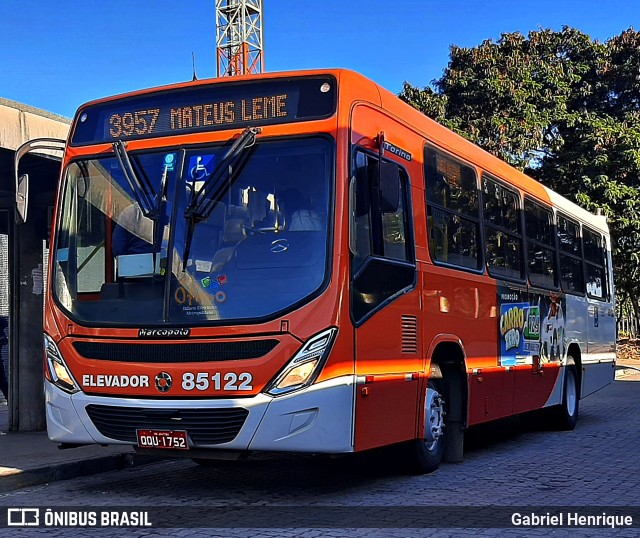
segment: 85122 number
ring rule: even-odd
[[[184,372],[182,379],[182,389],[186,391],[198,390],[199,391],[205,391],[211,388],[217,391],[250,391],[253,389],[252,382],[252,374],[245,372],[237,374],[234,372],[229,372],[223,375],[219,372],[212,374],[208,372],[200,372],[196,373],[188,372]]]

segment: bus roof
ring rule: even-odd
[[[197,86],[240,83],[244,81],[278,79],[312,76],[334,76],[338,81],[338,87],[345,84],[356,87],[371,95],[374,91],[379,95],[381,108],[428,140],[466,161],[520,189],[525,193],[551,203],[555,208],[568,214],[603,232],[608,233],[605,216],[592,214],[568,199],[555,192],[468,140],[420,112],[403,101],[397,96],[363,75],[351,70],[340,68],[330,68],[275,72],[195,80],[148,88],[111,96],[90,101],[80,106],[76,115],[83,109],[115,100],[145,95],[151,93],[168,91]]]
[[[255,80],[283,79],[290,78],[308,76],[313,76],[332,75],[339,79],[341,73],[347,72],[364,79],[366,77],[359,75],[355,72],[343,69],[310,69],[306,70],[288,71],[273,72],[257,74],[241,75],[230,77],[223,77],[199,79],[146,88],[141,89],[108,96],[96,99],[83,103],[78,110],[110,101],[138,96],[150,93],[167,91],[203,85],[232,84]],[[373,84],[375,82],[368,80]]]
[[[405,123],[417,129],[421,134],[438,145],[463,159],[472,163],[489,173],[507,182],[528,194],[543,200],[547,200],[557,209],[566,213],[603,232],[609,234],[605,216],[593,214],[510,165],[504,161],[430,118],[406,103],[384,88],[380,88],[382,106],[387,112],[404,119]]]

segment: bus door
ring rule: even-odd
[[[422,365],[418,323],[420,311],[420,301],[417,282],[409,176],[407,168],[383,157],[381,165],[378,152],[354,146],[352,176],[350,187],[351,235],[351,315],[355,326],[356,394],[355,449],[360,450],[415,438],[417,403]],[[379,123],[382,116],[367,108],[366,114],[375,115]],[[380,132],[384,125],[376,125]]]
[[[566,309],[566,297],[562,294],[543,292],[529,288],[528,299],[525,304],[521,337],[524,354],[519,360],[525,364],[516,366],[516,379],[514,397],[514,413],[524,412],[545,407],[560,380],[560,365],[565,353]],[[559,397],[562,392],[555,392]]]
[[[566,296],[556,290],[559,283],[556,266],[557,250],[556,242],[557,236],[552,208],[525,195],[524,202],[525,240],[525,251],[527,263],[528,294],[519,297],[517,303],[518,319],[513,318],[518,326],[519,344],[514,354],[516,374],[514,398],[514,413],[519,413],[543,407],[549,400],[559,379],[560,365],[564,353],[566,308]]]
[[[609,269],[610,264],[605,239],[600,233],[583,228],[583,235],[585,266],[585,276],[588,308],[587,317],[587,354],[583,359],[583,365],[584,371],[581,390],[581,397],[585,397],[613,380],[614,372],[611,363],[615,357],[616,324],[611,292],[609,283],[611,276]]]

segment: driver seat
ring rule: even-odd
[[[246,235],[244,227],[244,220],[240,218],[231,218],[226,221],[220,247],[212,257],[212,262],[211,273],[219,272],[228,262],[232,257],[238,244],[245,239]]]

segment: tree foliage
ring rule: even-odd
[[[417,88],[405,81],[400,97],[426,114],[591,211],[601,209],[608,218],[612,236],[616,284],[620,297],[633,303],[635,312],[640,314],[640,33],[631,28],[601,44],[574,28],[565,27],[560,31],[541,29],[525,36],[519,33],[504,33],[498,41],[488,40],[473,48],[451,47],[449,64],[441,78],[425,88]]]

